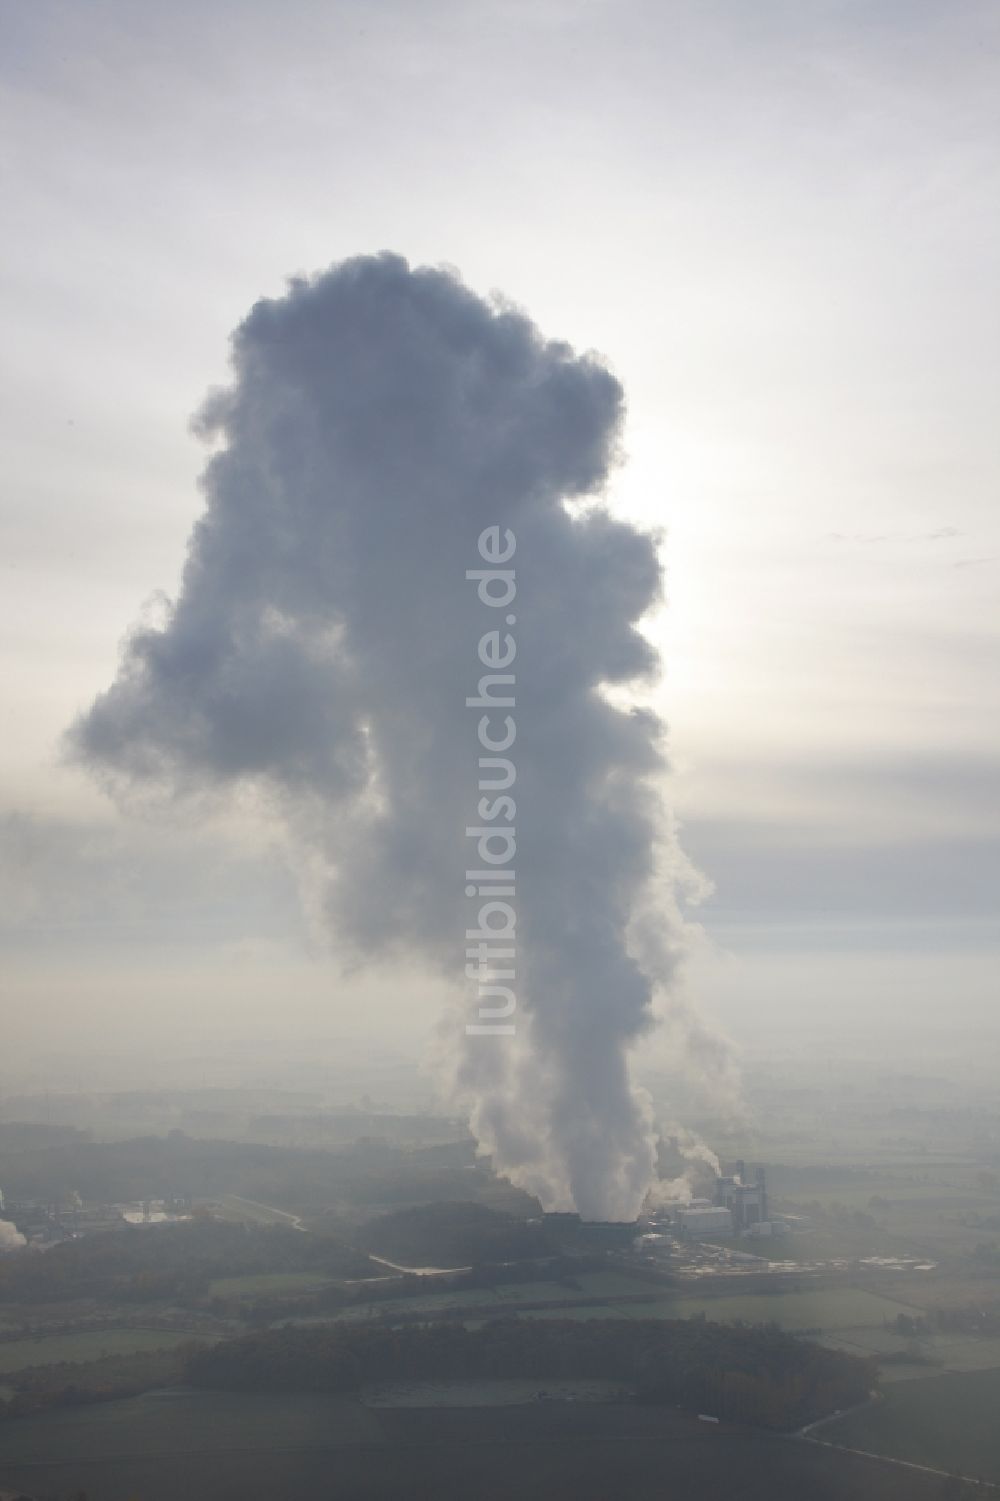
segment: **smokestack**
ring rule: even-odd
[[[324,869],[323,905],[339,947],[355,957],[420,954],[451,978],[463,974],[463,937],[477,908],[464,892],[472,826],[486,823],[480,780],[486,773],[508,789],[511,808],[496,824],[516,846],[518,995],[515,1034],[471,1036],[456,1022],[452,1072],[480,1145],[501,1169],[552,1207],[606,1220],[633,1220],[654,1174],[654,1135],[647,1103],[629,1082],[628,1053],[653,1025],[654,994],[668,990],[684,941],[676,894],[690,878],[660,803],[663,726],[649,710],[614,705],[604,690],[652,681],[659,663],[638,622],[660,600],[661,574],[653,537],[611,516],[599,498],[616,455],[623,414],[623,389],[601,360],[545,339],[522,312],[475,296],[452,275],[387,254],[350,260],[255,305],[232,339],[233,384],[207,399],[197,428],[222,442],[203,473],[206,510],[191,534],[181,589],[161,627],[139,626],[127,639],[119,675],[72,729],[74,753],[121,790],[143,783],[178,792],[255,787]],[[516,652],[516,741],[486,767],[467,703],[484,672],[481,642],[487,627],[499,633],[492,651]],[[510,554],[517,594],[499,620],[466,575],[480,568],[484,533]],[[701,1068],[719,1045],[678,1005],[673,1023]]]

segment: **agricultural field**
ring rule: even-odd
[[[650,1281],[615,1271],[582,1273],[571,1281],[521,1281],[478,1288],[441,1289],[414,1296],[375,1299],[344,1311],[338,1316],[352,1318],[403,1314],[461,1312],[467,1309],[494,1309],[498,1315],[532,1303],[574,1304],[583,1300],[625,1297],[649,1296]],[[616,1316],[621,1312],[618,1305],[602,1305],[602,1316]],[[562,1316],[562,1306],[552,1310],[554,1316]]]
[[[519,1312],[518,1317],[528,1319],[604,1320],[611,1318],[631,1319],[669,1318],[673,1316],[665,1305],[649,1303],[615,1305],[602,1304],[590,1305],[570,1305],[566,1307],[525,1309]],[[474,1327],[473,1322],[469,1320],[469,1327]]]
[[[363,1390],[360,1399],[369,1407],[454,1408],[515,1406],[538,1401],[605,1402],[626,1400],[631,1394],[617,1382],[595,1378],[572,1380],[562,1378],[542,1379],[497,1378],[490,1380],[384,1382]]]
[[[374,1408],[334,1396],[257,1396],[181,1391],[52,1412],[0,1426],[0,1489],[67,1495],[82,1489],[103,1501],[177,1501],[269,1501],[278,1496],[321,1496],[330,1501],[399,1501],[400,1497],[474,1496],[477,1501],[571,1501],[602,1501],[624,1492],[634,1501],[691,1501],[691,1497],[731,1496],[742,1501],[773,1501],[777,1497],[822,1496],[825,1501],[941,1501],[941,1477],[929,1477],[813,1444],[791,1443],[780,1436],[704,1423],[670,1410],[621,1403],[545,1402],[471,1408]]]
[[[1000,1305],[1000,1273],[984,1273],[963,1266],[953,1267],[943,1266],[929,1274],[917,1276],[889,1277],[881,1286],[887,1295],[916,1305],[926,1311],[938,1308],[949,1308],[974,1305],[984,1309]]]
[[[1000,1370],[1000,1337],[958,1333],[932,1333],[913,1338],[901,1335],[890,1329],[871,1328],[850,1330],[822,1336],[820,1343],[858,1355],[891,1356],[890,1360],[881,1365],[881,1380],[885,1384],[901,1380],[924,1379],[939,1373]],[[910,1362],[903,1358],[911,1351],[916,1358]]]
[[[703,1317],[716,1322],[774,1323],[788,1331],[872,1330],[882,1334],[886,1321],[894,1321],[898,1314],[919,1315],[920,1307],[859,1288],[839,1287],[792,1292],[684,1295],[666,1291],[658,1295],[647,1280],[614,1271],[582,1274],[572,1286],[562,1282],[513,1283],[492,1288],[443,1291],[412,1298],[390,1299],[341,1311],[336,1317],[359,1318],[419,1314],[468,1314],[467,1323],[481,1323],[484,1317],[518,1311],[521,1317],[663,1319]]]
[[[778,1293],[761,1293],[679,1298],[673,1304],[673,1316],[686,1318],[703,1313],[709,1320],[757,1323],[774,1322],[787,1331],[847,1329],[882,1325],[885,1319],[894,1319],[900,1312],[912,1315],[920,1311],[909,1305],[859,1288],[836,1287],[824,1289]]]
[[[582,1318],[674,1319],[703,1316],[712,1322],[774,1323],[788,1332],[876,1327],[881,1330],[885,1318],[895,1318],[898,1313],[916,1311],[860,1289],[836,1288],[809,1292],[774,1293],[655,1299],[645,1302],[570,1307],[565,1309],[526,1310],[522,1316]]]
[[[463,1309],[494,1307],[499,1314],[521,1303],[545,1301],[572,1301],[588,1294],[554,1282],[537,1281],[478,1288],[456,1288],[414,1296],[376,1300],[345,1311],[347,1316],[368,1318],[374,1314],[393,1312],[431,1313],[451,1311],[460,1313]]]
[[[123,1328],[117,1329],[85,1330],[0,1342],[0,1374],[6,1375],[31,1367],[62,1363],[86,1363],[108,1355],[126,1355],[173,1348],[193,1340],[204,1339],[204,1334],[184,1330]]]
[[[230,1297],[275,1295],[313,1292],[330,1285],[333,1279],[320,1274],[303,1271],[247,1274],[214,1279],[208,1286],[209,1296]]]
[[[263,1224],[278,1224],[290,1225],[294,1228],[301,1228],[301,1220],[296,1214],[235,1194],[225,1194],[219,1202],[206,1201],[206,1205],[214,1215],[238,1221]]]
[[[835,1443],[1000,1483],[1000,1424],[996,1421],[1000,1405],[1000,1369],[987,1371],[972,1371],[897,1382],[888,1387],[881,1401],[823,1426],[822,1438]]]

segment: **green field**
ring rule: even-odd
[[[880,1402],[824,1426],[821,1437],[835,1443],[1000,1483],[1000,1369],[939,1376],[891,1384]]]
[[[170,1349],[203,1336],[191,1331],[139,1329],[119,1329],[89,1330],[0,1342],[0,1372],[5,1375],[30,1367],[68,1362],[83,1363],[99,1359],[105,1355],[125,1355],[155,1350]]]
[[[521,1310],[518,1316],[524,1318],[581,1320],[605,1320],[611,1318],[640,1318],[644,1319],[673,1317],[674,1315],[661,1304],[635,1304],[615,1305],[599,1304],[595,1305],[573,1305],[551,1309],[541,1308]]]
[[[689,1318],[703,1314],[712,1322],[774,1323],[790,1332],[819,1329],[833,1331],[877,1324],[881,1330],[883,1316],[895,1317],[904,1307],[858,1289],[835,1289],[813,1292],[654,1300],[616,1305],[611,1304],[525,1311],[522,1316],[581,1319],[599,1318],[664,1319]]]
[[[226,1218],[263,1224],[281,1224],[301,1227],[300,1218],[291,1212],[234,1194],[225,1194],[219,1202],[211,1204],[212,1211]]]
[[[248,1274],[214,1279],[208,1287],[211,1296],[232,1297],[290,1293],[305,1293],[318,1290],[329,1285],[332,1279],[321,1274],[309,1272],[278,1272],[272,1273]]]
[[[576,1289],[570,1289],[554,1282],[526,1282],[495,1287],[457,1289],[389,1299],[380,1299],[362,1305],[364,1318],[374,1311],[391,1310],[395,1312],[432,1312],[448,1310],[459,1312],[466,1308],[486,1308],[495,1306],[498,1312],[522,1302],[574,1300],[587,1295]]]
[[[591,1378],[573,1380],[563,1377],[549,1378],[498,1378],[490,1380],[387,1381],[373,1384],[362,1391],[360,1400],[369,1407],[452,1408],[518,1406],[541,1399],[606,1403],[627,1400],[631,1394],[621,1383],[605,1379]]]
[[[182,1391],[53,1412],[0,1425],[0,1488],[44,1495],[85,1493],[102,1501],[272,1501],[276,1497],[322,1497],[326,1501],[435,1501],[458,1496],[493,1501],[602,1501],[622,1493],[634,1501],[690,1501],[729,1496],[745,1501],[822,1496],[823,1501],[940,1501],[940,1480],[826,1448],[745,1429],[709,1425],[667,1409],[620,1403],[532,1402],[518,1407],[438,1408],[372,1408],[331,1396],[271,1397]]]
[[[649,1282],[612,1271],[581,1274],[571,1282],[543,1281],[518,1282],[478,1288],[452,1289],[401,1298],[376,1300],[345,1311],[345,1317],[369,1317],[373,1313],[427,1313],[495,1308],[498,1314],[524,1304],[541,1303],[570,1304],[581,1299],[610,1298],[651,1293]],[[555,1309],[552,1313],[557,1317],[562,1310]],[[612,1316],[605,1307],[603,1316]]]
[[[679,1299],[673,1304],[675,1317],[689,1317],[703,1312],[708,1319],[715,1321],[774,1322],[788,1331],[808,1329],[834,1330],[872,1326],[881,1327],[885,1318],[894,1319],[900,1313],[915,1314],[920,1310],[862,1289],[845,1287],[796,1292],[693,1297]]]
[[[858,1355],[892,1355],[898,1357],[880,1368],[883,1382],[916,1379],[925,1379],[938,1373],[1000,1370],[1000,1337],[953,1333],[926,1335],[914,1340],[902,1336],[891,1330],[879,1328],[849,1330],[822,1336],[820,1343]],[[908,1351],[918,1351],[920,1360],[912,1363],[901,1362],[897,1358]]]
[[[821,1331],[830,1334],[845,1330],[866,1329],[883,1333],[885,1321],[894,1321],[899,1313],[919,1315],[921,1309],[900,1299],[846,1286],[803,1291],[682,1295],[666,1290],[661,1293],[647,1280],[616,1271],[581,1274],[572,1285],[560,1282],[513,1283],[494,1287],[427,1292],[418,1297],[383,1299],[346,1308],[336,1317],[354,1319],[454,1314],[477,1326],[490,1316],[518,1312],[525,1317],[568,1318],[676,1319],[703,1316],[714,1322],[774,1323],[789,1331]],[[890,1337],[885,1349],[900,1349],[901,1342]],[[614,1301],[625,1297],[636,1301]]]
[[[913,1306],[857,1288],[831,1288],[812,1291],[689,1296],[657,1295],[647,1282],[618,1273],[582,1274],[575,1288],[552,1282],[510,1284],[499,1288],[430,1293],[417,1298],[386,1300],[371,1306],[384,1315],[496,1309],[496,1313],[520,1308],[525,1316],[578,1319],[583,1318],[677,1319],[702,1315],[714,1322],[742,1321],[755,1324],[773,1322],[790,1331],[803,1330],[833,1331],[869,1327],[881,1330],[886,1319],[894,1320],[899,1313],[920,1314]],[[611,1298],[642,1295],[641,1301],[585,1303],[581,1300]],[[349,1311],[348,1317],[369,1316],[369,1306]],[[554,1306],[530,1308],[531,1303]]]

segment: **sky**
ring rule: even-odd
[[[308,913],[283,831],[237,798],[208,814],[123,811],[60,748],[68,725],[114,677],[125,630],[177,590],[207,452],[188,424],[209,389],[227,380],[228,337],[257,298],[355,253],[392,249],[416,264],[453,265],[475,292],[501,291],[551,335],[601,353],[625,388],[629,416],[609,498],[618,515],[662,530],[667,606],[645,625],[666,660],[654,701],[669,723],[672,771],[665,787],[687,851],[714,886],[686,983],[699,1004],[740,1039],[763,1027],[993,1025],[1000,823],[997,751],[997,455],[1000,14],[992,3],[569,0],[496,3],[104,3],[0,0],[3,182],[0,564],[0,829],[1,997],[14,1051],[29,1059],[66,1037],[99,1050],[103,1038],[272,1028],[278,1002],[284,1026],[418,1039],[435,1015],[435,984],[420,973],[340,974]]]

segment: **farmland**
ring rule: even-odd
[[[491,1288],[442,1290],[417,1297],[381,1300],[378,1305],[381,1316],[392,1319],[393,1314],[461,1315],[474,1312],[473,1317],[519,1309],[526,1317],[671,1319],[701,1317],[717,1322],[775,1323],[785,1330],[837,1330],[872,1327],[881,1329],[886,1320],[894,1320],[899,1313],[919,1314],[918,1307],[856,1287],[833,1287],[802,1291],[688,1295],[665,1288],[661,1294],[647,1281],[615,1271],[582,1273],[572,1283],[553,1281],[506,1284]],[[350,1309],[345,1316],[362,1317],[362,1308]]]
[[[832,1442],[1000,1483],[1000,1427],[996,1421],[1000,1404],[1000,1369],[956,1373],[895,1383],[887,1389],[882,1401],[823,1426],[822,1437]]]
[[[750,1323],[774,1322],[788,1331],[817,1329],[828,1330],[880,1325],[884,1318],[895,1318],[899,1312],[914,1312],[908,1306],[859,1288],[839,1287],[812,1291],[712,1296],[677,1299],[674,1317],[690,1317],[699,1313],[712,1320],[739,1320]]]
[[[31,1367],[47,1366],[62,1363],[87,1363],[109,1355],[126,1355],[173,1348],[203,1336],[185,1330],[163,1329],[122,1328],[116,1329],[82,1330],[25,1339],[0,1342],[0,1373],[5,1375]]]
[[[940,1480],[827,1449],[741,1429],[710,1426],[671,1411],[624,1405],[562,1402],[456,1410],[365,1407],[340,1397],[298,1395],[286,1397],[180,1392],[132,1399],[26,1419],[0,1429],[0,1486],[70,1494],[81,1486],[102,1501],[176,1501],[271,1501],[271,1497],[322,1495],[332,1501],[395,1501],[403,1495],[421,1501],[457,1494],[495,1501],[515,1494],[527,1501],[605,1501],[625,1488],[634,1501],[689,1501],[696,1496],[731,1496],[741,1501],[773,1501],[774,1497],[821,1495],[828,1501],[939,1501]]]
[[[329,1285],[332,1279],[307,1272],[276,1272],[240,1275],[213,1279],[208,1286],[209,1295],[215,1297],[233,1297],[310,1292]]]
[[[932,1375],[953,1372],[1000,1370],[1000,1337],[955,1333],[938,1333],[923,1335],[918,1339],[907,1338],[890,1328],[856,1328],[822,1334],[820,1343],[858,1355],[874,1355],[881,1358],[881,1381],[886,1384],[901,1380],[925,1379]]]

